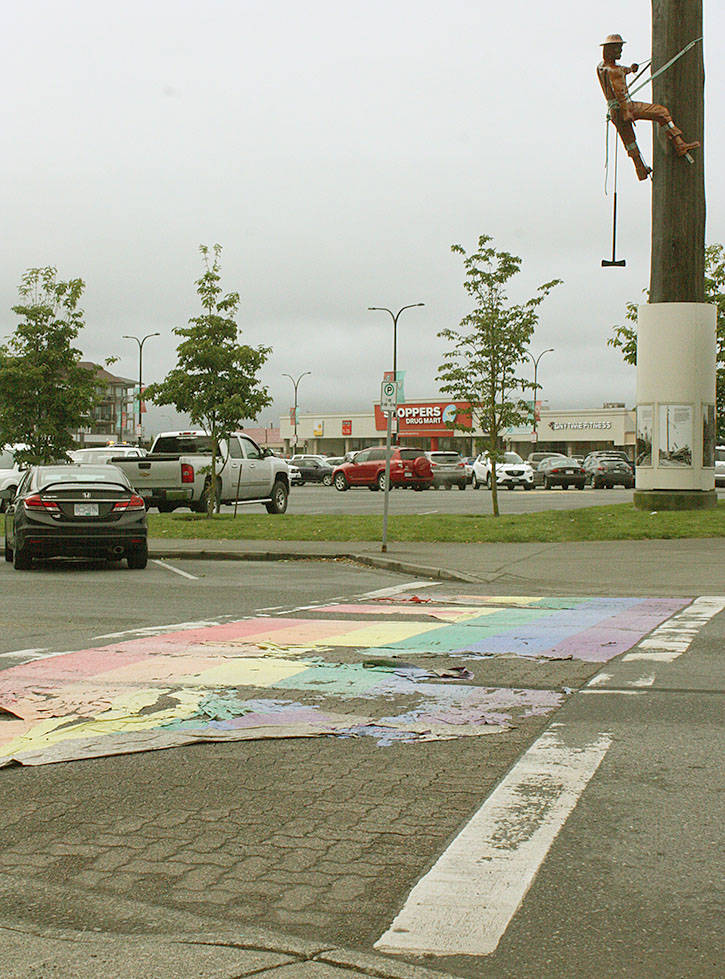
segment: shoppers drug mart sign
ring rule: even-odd
[[[409,403],[398,405],[396,412],[399,433],[439,434],[453,431],[456,421],[470,426],[470,409],[468,403],[458,402],[437,402]],[[375,405],[375,414],[376,430],[384,431],[386,427],[385,417],[379,405]]]

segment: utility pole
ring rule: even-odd
[[[714,482],[714,452],[704,434],[715,415],[716,341],[716,306],[704,303],[705,216],[704,145],[693,147],[693,153],[677,155],[669,143],[659,139],[667,133],[661,126],[654,141],[653,163],[651,265],[649,302],[639,306],[637,337],[637,437],[652,428],[652,459],[637,466],[634,505],[642,510],[707,509],[718,506]],[[654,105],[666,106],[676,127],[680,126],[687,142],[704,142],[703,0],[652,0],[652,60]]]
[[[705,196],[704,168],[704,82],[703,43],[698,43],[653,82],[653,102],[667,106],[688,140],[699,140],[703,145],[693,153],[693,166],[673,153],[668,140],[659,138],[659,127],[655,126],[653,161],[650,303],[704,302]],[[703,0],[652,0],[652,66],[654,70],[665,64],[692,41],[703,36]]]

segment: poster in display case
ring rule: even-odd
[[[660,467],[675,468],[686,468],[692,466],[693,458],[693,406],[685,404],[660,404],[659,409],[659,455],[658,462]]]
[[[714,404],[702,404],[703,428],[703,468],[715,468],[715,463],[716,437],[717,436],[716,421],[716,412]]]
[[[636,410],[637,426],[636,459],[636,467],[652,467],[652,448],[654,413],[654,408],[652,404],[638,405]]]

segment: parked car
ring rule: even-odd
[[[332,486],[333,467],[328,464],[327,460],[320,456],[296,455],[290,461],[290,465],[296,466],[301,475],[301,479],[300,486],[307,482],[313,482],[322,483],[327,486]]]
[[[303,480],[302,473],[298,467],[290,463],[287,463],[290,485],[303,485]]]
[[[466,473],[467,480],[468,484],[472,482],[473,470],[473,464],[475,460],[475,457],[471,456],[469,457],[463,457],[463,461]]]
[[[129,568],[142,569],[147,565],[147,532],[146,509],[143,498],[134,491],[129,480],[117,467],[109,465],[68,464],[52,466],[32,466],[25,473],[14,498],[8,506],[5,516],[5,557],[17,570],[29,569],[35,557],[88,557],[114,560],[126,558]]]
[[[458,452],[452,451],[437,451],[425,451],[425,456],[430,462],[434,480],[433,487],[449,489],[453,486],[457,486],[459,490],[465,490],[468,480],[464,462]]]
[[[572,457],[558,456],[552,456],[539,463],[538,471],[541,475],[545,489],[549,489],[555,486],[560,486],[565,490],[571,485],[582,491],[585,485],[585,475],[581,466]]]
[[[593,488],[611,488],[616,485],[621,485],[629,489],[633,488],[635,483],[634,474],[630,465],[619,457],[601,456],[595,460],[594,464],[589,471],[585,470],[585,478],[589,481]]]
[[[556,451],[542,451],[539,450],[530,452],[526,460],[533,469],[536,470],[539,463],[550,456],[559,455],[563,455],[563,453]]]
[[[385,490],[386,448],[382,446],[364,449],[356,453],[352,460],[336,468],[333,474],[333,481],[337,490],[344,491],[353,486],[366,486],[372,490]],[[433,469],[422,448],[406,447],[391,447],[390,462],[390,487],[412,488],[416,490],[429,489],[433,484]]]
[[[496,461],[496,481],[497,485],[513,490],[517,486],[521,486],[526,490],[531,490],[534,485],[534,473],[530,464],[526,462],[515,452],[505,452],[500,460]],[[492,485],[492,464],[487,452],[479,455],[474,462],[472,482],[473,488],[477,489],[485,486],[490,489]]]
[[[78,463],[101,464],[107,463],[112,458],[124,457],[133,458],[144,458],[148,453],[146,449],[138,446],[124,445],[108,445],[101,447],[88,447],[69,451],[68,456],[74,462]]]
[[[529,456],[527,461],[532,465],[533,471],[533,477],[534,487],[544,486],[544,471],[539,469],[541,462],[542,462],[552,458],[567,459],[568,457],[561,453],[544,453],[543,458],[537,461],[531,462],[532,455]]]
[[[14,445],[6,446],[0,450],[0,513],[4,512],[8,503],[15,495],[18,486],[27,467],[26,465],[17,461],[15,454],[28,447],[19,443]]]
[[[148,507],[157,506],[160,512],[168,512],[185,505],[196,512],[205,512],[211,492],[211,479],[210,475],[212,436],[202,431],[171,431],[158,434],[149,453],[144,458],[114,457],[109,461],[125,472],[131,483],[146,500]],[[242,431],[219,441],[216,475],[217,499],[222,503],[237,501],[244,504],[263,504],[269,513],[280,514],[286,512],[289,490],[289,470],[286,462],[273,455],[269,448],[262,448]]]
[[[715,483],[716,487],[725,487],[725,446],[721,445],[716,447],[715,454]]]
[[[629,468],[634,475],[634,464],[624,451],[613,449],[604,449],[602,450],[596,450],[589,453],[582,464],[587,479],[591,484],[593,472],[597,469],[598,462],[603,459],[607,459],[624,462]]]

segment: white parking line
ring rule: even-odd
[[[390,953],[487,955],[493,952],[524,898],[551,845],[612,744],[610,733],[602,733],[592,742],[575,744],[570,733],[565,739],[562,725],[555,724],[530,747],[431,869],[413,889],[391,926],[375,944],[375,948]]]
[[[192,580],[199,580],[199,576],[196,576],[176,568],[162,560],[152,559],[152,563],[164,568],[176,574]]]

